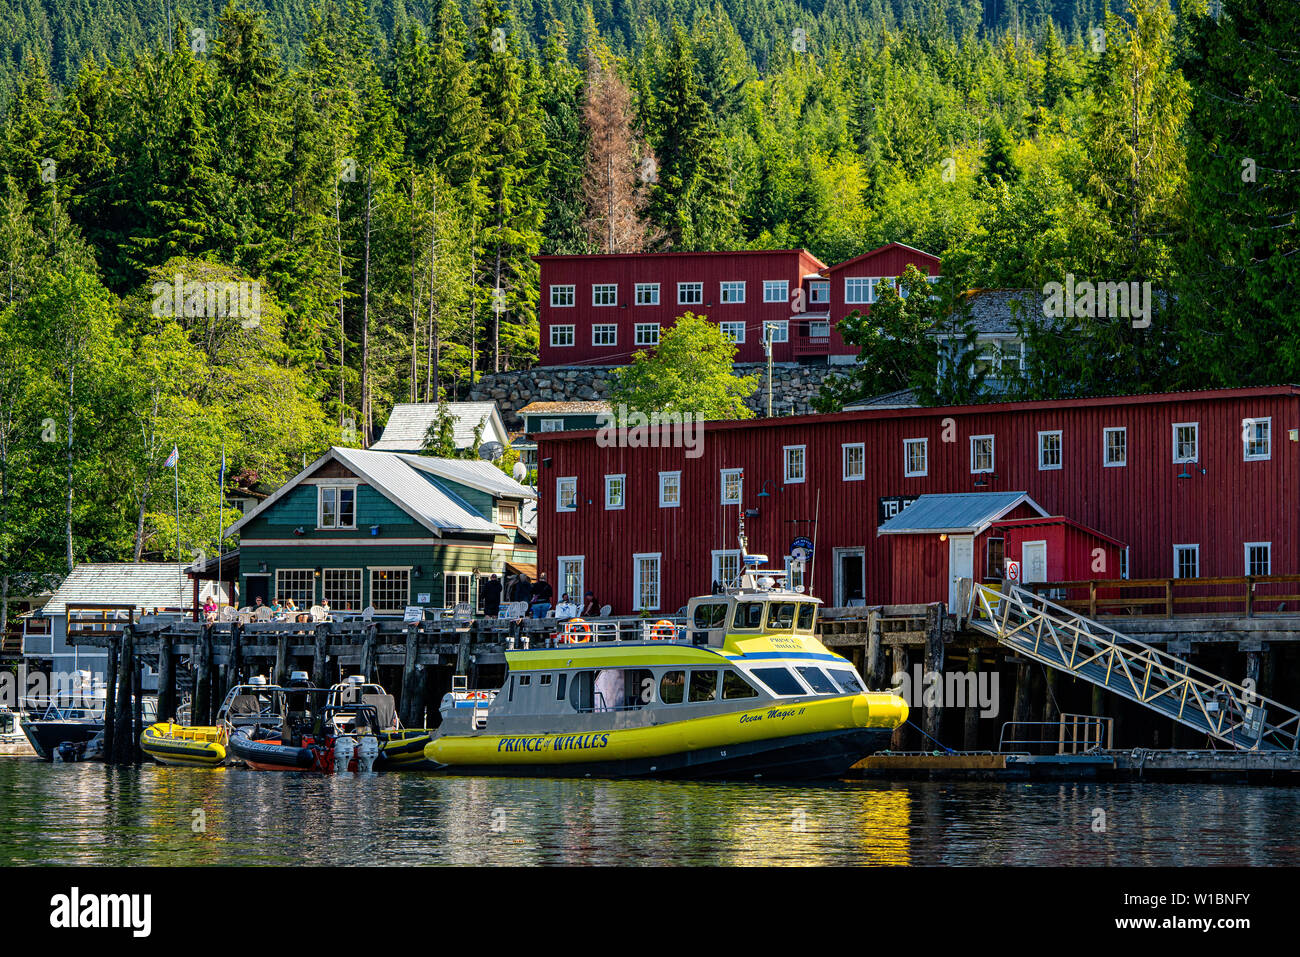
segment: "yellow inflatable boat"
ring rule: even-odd
[[[195,767],[215,767],[221,765],[227,757],[223,731],[218,727],[193,727],[178,725],[167,721],[147,727],[141,736],[141,748],[160,764]]]

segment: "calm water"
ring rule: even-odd
[[[638,863],[733,864],[892,864],[1275,865],[1300,863],[1300,789],[1205,785],[918,783],[847,782],[817,786],[729,785],[683,783],[452,778],[410,773],[361,778],[159,767],[114,770],[99,764],[48,765],[24,759],[0,758],[0,864],[615,864]],[[1105,831],[1093,830],[1104,811]]]

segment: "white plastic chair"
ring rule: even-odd
[[[375,609],[371,606],[367,606],[362,613],[362,620],[365,622],[373,621],[375,614]]]
[[[601,608],[599,612],[599,617],[608,617],[612,610],[612,605],[608,604],[604,604]]]
[[[471,620],[473,616],[473,610],[469,603],[462,602],[454,605],[451,610],[450,617],[458,624],[465,623]]]
[[[323,607],[319,605],[312,605],[310,609],[310,614],[312,622],[320,622],[326,619],[325,613]]]
[[[256,621],[261,622],[270,621],[274,615],[272,609],[268,606],[263,605],[262,607],[258,608],[255,614]]]

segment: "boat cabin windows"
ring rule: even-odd
[[[830,676],[839,686],[842,692],[852,694],[861,693],[866,691],[855,671],[844,669],[829,669]]]
[[[684,697],[684,680],[685,672],[681,670],[672,670],[664,673],[659,683],[659,700],[665,704],[680,704]]]
[[[770,605],[767,624],[768,629],[777,630],[793,629],[796,611],[796,604],[792,602],[775,602]]]
[[[556,700],[560,701],[564,700],[566,694],[567,674],[561,673],[558,677],[557,685]]]
[[[727,610],[728,606],[726,602],[710,602],[697,605],[694,611],[693,620],[694,627],[702,629],[725,628]]]
[[[798,619],[796,629],[803,632],[811,633],[813,629],[815,617],[815,605],[811,603],[806,602],[799,605],[798,614]]]
[[[690,703],[704,702],[716,700],[719,673],[716,669],[700,670],[691,669],[689,685],[689,699]]]
[[[764,602],[737,602],[733,623],[734,629],[749,630],[760,630],[762,623]]]
[[[781,667],[772,667],[770,668],[754,668],[752,674],[764,684],[776,695],[802,695],[808,693],[788,669]]]
[[[652,702],[654,691],[654,675],[649,669],[609,669],[575,672],[570,683],[569,702],[575,711],[582,713],[634,710]]]
[[[729,669],[723,672],[722,696],[723,700],[749,698],[758,696],[758,692],[739,672]]]
[[[519,687],[528,687],[531,683],[531,675],[525,674],[519,676]]]
[[[816,694],[837,694],[840,690],[819,668],[808,666],[796,669]]]
[[[552,674],[544,674],[539,676],[539,681],[540,685],[547,685],[551,684],[552,678]]]

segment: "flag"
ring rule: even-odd
[[[164,463],[164,467],[173,467],[177,465],[179,455],[178,448],[174,445],[171,453]]]

